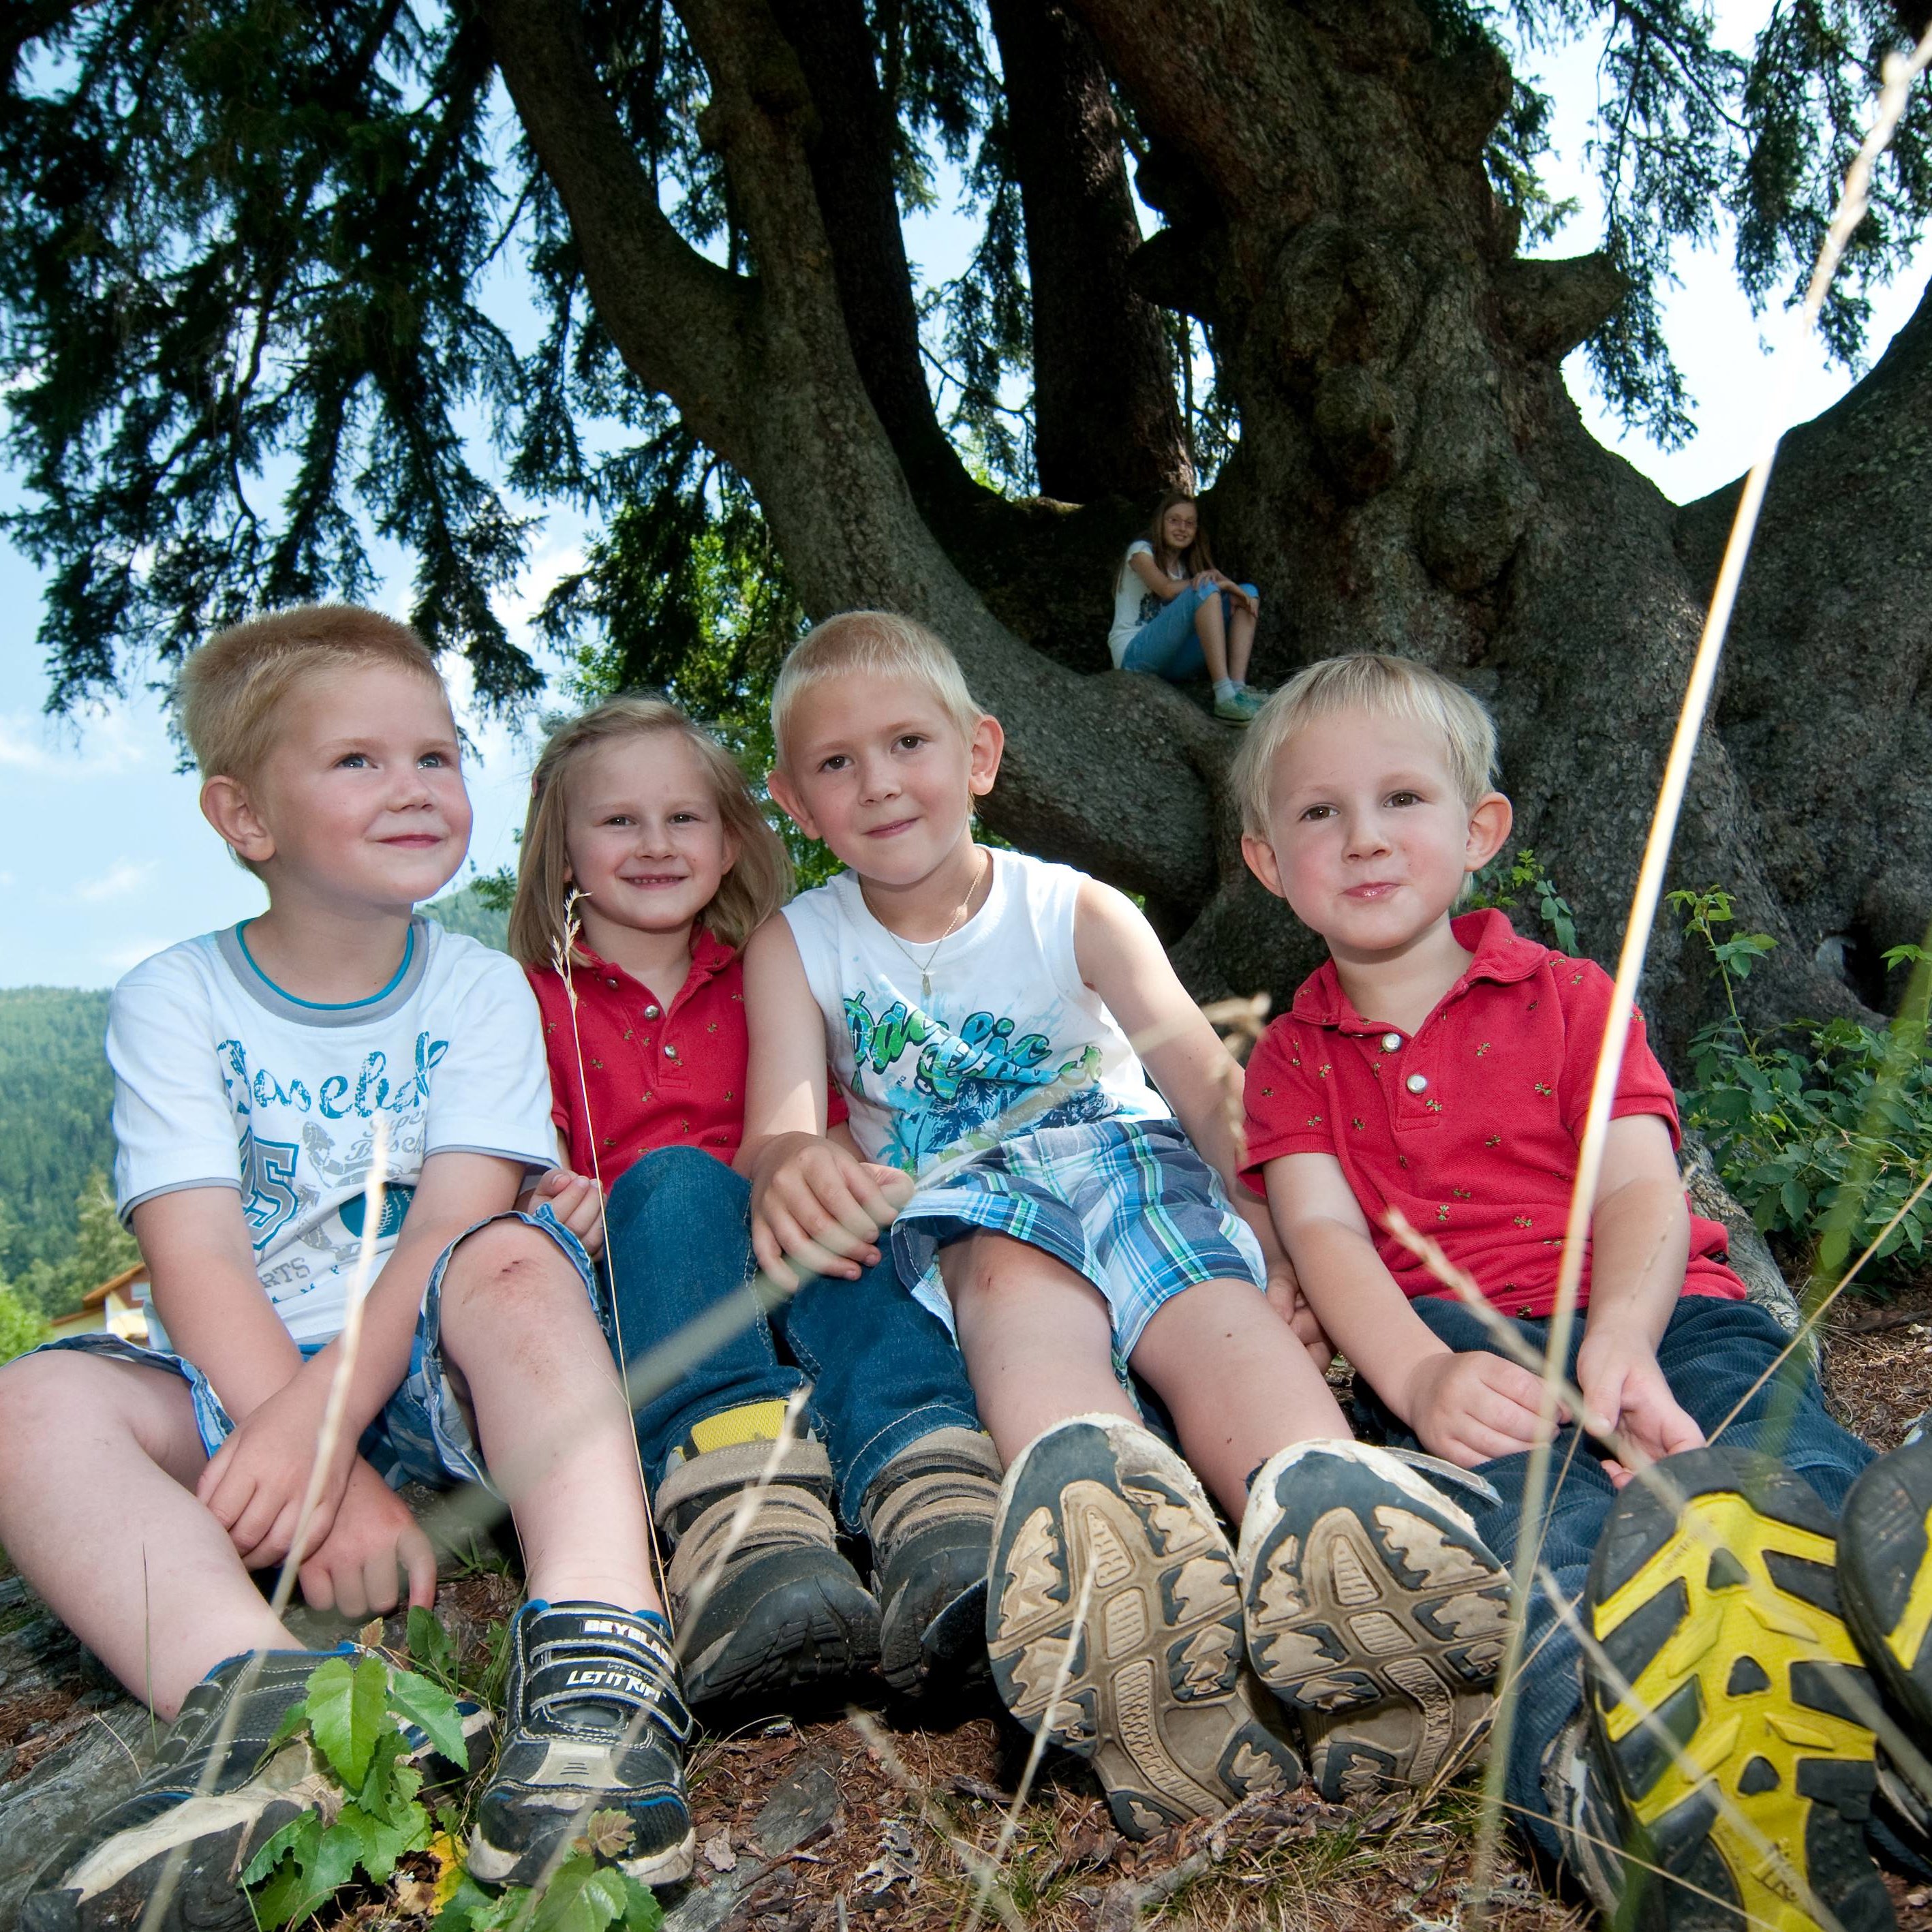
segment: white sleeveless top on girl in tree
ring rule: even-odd
[[[1074,953],[1075,910],[1085,874],[1022,854],[994,850],[988,896],[979,911],[942,943],[899,941],[873,916],[850,871],[794,900],[784,910],[826,1024],[828,1059],[849,1102],[850,1130],[866,1158],[924,1176],[941,1160],[1026,1132],[1114,1118],[1168,1119],[1172,1112],[1149,1084],[1136,1055],[1096,993],[1082,982]]]
[[[1122,561],[1116,581],[1114,615],[1108,638],[1108,647],[1114,667],[1120,668],[1127,649],[1140,628],[1157,616],[1166,606],[1163,601],[1132,568],[1132,559],[1137,554],[1154,557],[1152,545],[1145,539],[1137,539],[1129,546]],[[1174,566],[1166,573],[1175,582],[1185,582],[1187,572]]]

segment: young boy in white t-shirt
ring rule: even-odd
[[[994,784],[1003,742],[943,642],[903,618],[855,612],[821,625],[788,657],[774,693],[775,798],[850,868],[761,928],[746,954],[752,1073],[746,1124],[757,1253],[773,1276],[844,1274],[888,1223],[902,1278],[957,1334],[985,1426],[1007,1468],[995,1523],[986,1615],[994,1680],[1016,1718],[1093,1761],[1122,1829],[1136,1838],[1299,1780],[1302,1767],[1244,1658],[1306,1727],[1346,1725],[1395,1780],[1430,1775],[1482,1721],[1504,1614],[1504,1578],[1462,1510],[1398,1459],[1358,1448],[1306,1346],[1263,1293],[1274,1263],[1283,1314],[1295,1294],[1259,1205],[1230,1207],[1239,1072],[1175,978],[1156,937],[1130,900],[1081,873],[974,842],[971,805]],[[1170,1411],[1183,1449],[1242,1534],[1238,1559],[1190,1468],[1145,1427],[1122,1378],[1130,1364]],[[1316,1569],[1341,1542],[1369,1594],[1342,1618]],[[820,1133],[828,1057],[844,1091],[856,1153]]]
[[[470,1868],[482,1878],[530,1882],[593,1809],[626,1814],[625,1869],[650,1882],[688,1872],[693,1840],[681,1782],[688,1718],[650,1568],[646,1504],[590,1262],[552,1214],[514,1211],[527,1176],[552,1166],[549,1084],[536,1006],[515,963],[412,914],[461,862],[471,826],[451,710],[431,654],[406,627],[364,610],[316,606],[230,628],[193,654],[181,678],[182,721],[202,773],[205,815],[269,895],[265,914],[151,958],[119,983],[110,1008],[118,1196],[152,1273],[153,1346],[94,1335],[42,1348],[0,1370],[0,1543],[52,1607],[137,1696],[174,1724],[143,1784],[63,1847],[37,1878],[22,1919],[40,1932],[130,1925],[144,1916],[172,1852],[182,1854],[161,1924],[230,1923],[238,1870],[266,1835],[315,1799],[298,1742],[260,1760],[315,1663],[274,1616],[250,1574],[288,1557],[338,1371],[380,1123],[386,1123],[383,1204],[344,1418],[298,1561],[308,1600],[356,1617],[433,1598],[434,1554],[390,1483],[493,1480],[509,1503],[526,1560],[529,1597],[514,1626],[505,1736],[480,1806]],[[210,1767],[224,1717],[236,1705],[231,1742]]]

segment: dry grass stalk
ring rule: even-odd
[[[298,1571],[308,1532],[340,1434],[359,1342],[363,1309],[374,1270],[376,1245],[382,1218],[389,1126],[387,1116],[377,1113],[374,1127],[370,1161],[363,1189],[364,1220],[356,1270],[349,1286],[340,1354],[332,1376],[314,1456],[292,1538],[270,1603],[272,1612],[278,1619],[286,1609]],[[235,1695],[224,1712],[207,1753],[194,1793],[197,1798],[206,1797],[232,1741],[244,1704],[261,1669],[266,1653],[250,1652]],[[188,1848],[185,1844],[171,1849],[141,1917],[136,1932],[158,1932],[180,1880]]]
[[[1556,1413],[1559,1367],[1567,1359],[1591,1211],[1600,1175],[1610,1120],[1640,979],[1662,892],[1666,864],[1742,574],[1786,418],[1791,362],[1787,357],[1780,370],[1786,391],[1765,414],[1765,440],[1744,482],[1690,670],[1636,879],[1592,1090],[1564,1237],[1540,1408],[1546,1432]],[[1932,58],[1932,28],[1928,28],[1909,62],[1888,55],[1882,89],[1869,132],[1850,170],[1809,285],[1802,312],[1806,328],[1813,328],[1847,238],[1864,214],[1871,169],[1898,124],[1911,80]],[[1514,1702],[1507,1699],[1498,1708],[1472,1900],[1479,1914],[1485,1912],[1501,1820],[1500,1802]],[[1504,1649],[1504,1676],[1512,1674],[1520,1657],[1532,1574],[1519,1563]],[[1532,1450],[1522,1510],[1526,1521],[1540,1519],[1547,1484],[1550,1451],[1546,1439]]]

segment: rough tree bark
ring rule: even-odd
[[[1519,826],[1572,901],[1588,950],[1612,956],[1692,649],[1720,502],[1682,512],[1584,430],[1559,365],[1618,299],[1617,278],[1600,258],[1526,262],[1481,162],[1510,82],[1493,49],[1448,33],[1408,0],[1071,0],[1152,146],[1139,184],[1167,224],[1127,264],[1141,292],[1210,326],[1243,432],[1210,500],[1218,548],[1264,590],[1264,674],[1337,650],[1384,646],[1424,658],[1477,688],[1497,710]],[[598,311],[623,354],[753,485],[809,612],[886,602],[929,620],[952,641],[1012,747],[992,821],[1027,844],[1146,892],[1197,992],[1290,988],[1312,950],[1244,874],[1220,780],[1234,735],[1152,680],[1075,673],[1102,665],[1107,572],[1144,508],[1006,504],[980,490],[952,514],[921,483],[927,428],[862,374],[832,236],[823,104],[767,0],[679,0],[686,29],[713,82],[701,132],[723,154],[758,272],[728,278],[677,240],[596,86],[569,0],[482,1],[515,108],[577,230]],[[1677,848],[1678,878],[1730,889],[1743,919],[1781,942],[1751,988],[1774,1011],[1856,1011],[1853,990],[1814,956],[1828,932],[1889,944],[1923,920],[1928,896],[1922,697],[1932,636],[1884,565],[1924,535],[1904,528],[1928,476],[1923,328],[1793,447],[1739,620],[1723,706],[1704,738]],[[1653,944],[1646,1000],[1666,1040],[1679,1041],[1708,1001],[1707,975],[1666,928]],[[1839,625],[1873,669],[1830,693],[1835,661],[1806,650],[1817,583],[1844,587]],[[1856,474],[1860,498],[1834,502],[1829,479]]]

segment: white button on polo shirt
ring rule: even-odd
[[[1402,1046],[1402,1037],[1398,1032],[1390,1031],[1382,1035],[1380,1044],[1384,1052],[1392,1053],[1398,1050]]]
[[[1413,1094],[1421,1094],[1428,1085],[1427,1076],[1420,1072],[1416,1072],[1407,1076],[1405,1084],[1408,1090]]]

